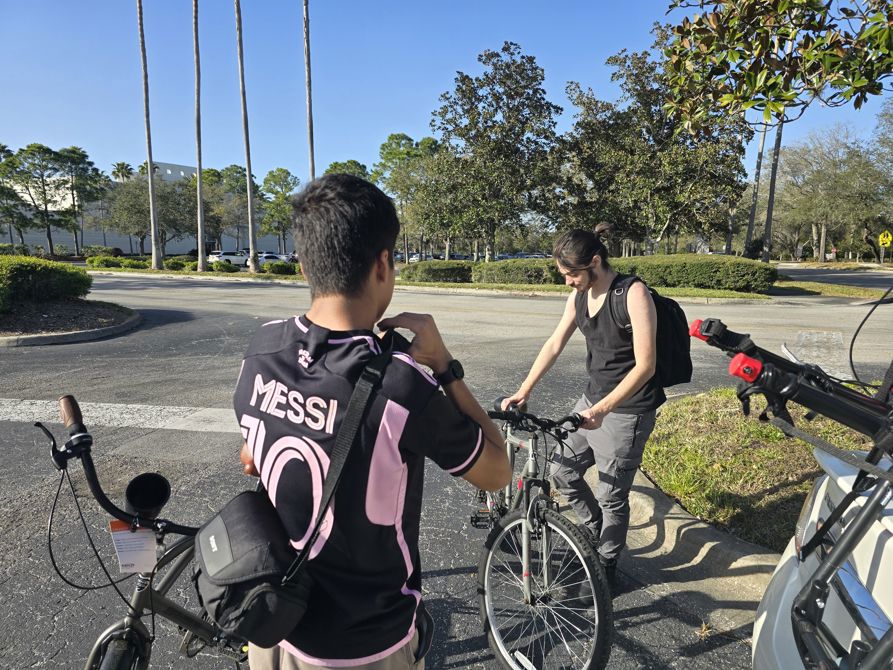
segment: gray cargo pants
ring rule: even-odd
[[[600,428],[593,430],[581,430],[570,435],[565,448],[556,450],[552,474],[556,487],[567,499],[582,524],[586,525],[599,541],[599,553],[603,561],[615,561],[624,546],[629,524],[629,496],[636,470],[640,465],[645,444],[655,425],[656,412],[653,410],[642,414],[627,414],[609,413],[604,419]],[[599,473],[599,482],[594,492],[584,479],[584,474],[592,465],[596,465]],[[575,405],[574,412],[585,410],[593,405],[584,396]]]

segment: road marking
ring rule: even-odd
[[[135,428],[209,432],[239,433],[239,429],[233,410],[228,408],[207,408],[106,403],[80,403],[85,422],[88,427],[100,426],[124,428]],[[54,401],[0,398],[0,421],[7,421],[32,423],[36,421],[59,424],[58,402]]]

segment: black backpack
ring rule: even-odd
[[[676,301],[660,295],[646,284],[655,305],[657,320],[656,345],[656,371],[655,376],[659,385],[664,388],[691,381],[692,373],[692,363],[690,355],[690,335],[685,313]],[[626,291],[632,283],[643,280],[636,276],[625,276],[617,280],[612,288],[609,302],[612,316],[620,327],[631,333],[632,329],[626,303]]]

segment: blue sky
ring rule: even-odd
[[[371,168],[388,133],[404,132],[417,139],[431,133],[428,122],[442,92],[451,89],[456,70],[479,73],[476,56],[485,49],[498,49],[506,39],[518,43],[544,67],[549,98],[566,109],[558,129],[567,130],[573,118],[563,90],[570,79],[594,89],[601,98],[615,99],[617,91],[604,60],[621,49],[640,50],[652,44],[651,25],[664,19],[668,0],[629,0],[625,2],[500,0],[440,3],[413,1],[310,0],[317,174],[333,161],[355,158]],[[35,141],[54,147],[81,145],[100,168],[108,172],[113,162],[124,160],[135,166],[146,159],[135,2],[122,0],[40,0],[28,3],[0,0],[0,92],[0,141],[15,149]],[[308,170],[300,0],[243,0],[242,7],[253,171],[258,178],[274,167],[286,167],[306,182]],[[191,6],[190,0],[144,0],[150,87],[154,157],[160,161],[195,165]],[[200,22],[203,78],[203,161],[206,168],[244,162],[232,2],[202,0]],[[860,110],[810,108],[803,118],[785,129],[785,144],[840,122],[867,137],[882,102],[877,98]],[[748,169],[752,169],[753,147],[749,153]]]

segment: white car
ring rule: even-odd
[[[260,252],[258,255],[258,262],[261,267],[269,263],[279,262],[284,260],[283,256],[270,252]]]
[[[208,257],[208,262],[211,263],[218,261],[240,266],[247,266],[248,262],[248,255],[241,251],[212,251]]]

